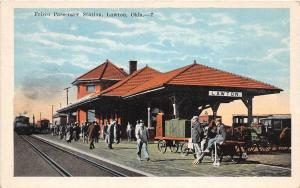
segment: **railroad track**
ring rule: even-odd
[[[25,137],[26,136],[20,136],[23,140],[30,144],[35,151],[61,175],[66,177],[70,177],[73,175],[61,165],[59,164],[52,158],[44,152],[38,147],[30,140],[31,139],[33,139],[48,145],[67,154],[84,162],[102,171],[104,171],[112,176],[117,177],[127,177],[127,175],[116,170],[99,163],[93,161],[83,156],[77,154],[73,152],[67,150],[63,148],[41,139],[31,136],[27,136],[27,137],[31,138],[29,139]]]
[[[60,165],[57,163],[56,163],[54,159],[53,159],[48,155],[37,147],[33,143],[23,136],[20,136],[23,140],[27,142],[37,153],[40,156],[56,171],[62,176],[66,177],[70,177],[72,176],[71,173],[70,173]]]

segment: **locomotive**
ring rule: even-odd
[[[30,124],[29,121],[29,117],[22,115],[15,117],[14,124],[14,130],[19,134],[31,134],[33,130],[33,128]]]

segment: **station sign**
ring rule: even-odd
[[[242,97],[242,92],[238,92],[226,91],[209,91],[209,96],[213,96],[226,97]]]

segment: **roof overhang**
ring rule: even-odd
[[[78,108],[79,107],[92,102],[101,98],[98,96],[94,96],[96,97],[88,98],[87,99],[74,103],[69,105],[65,107],[58,110],[57,109],[57,113],[68,113],[74,111],[76,111]]]
[[[231,87],[211,86],[210,86],[188,85],[180,85],[166,84],[163,86],[146,90],[145,91],[134,94],[122,97],[125,99],[127,99],[148,94],[165,89],[169,89],[175,91],[184,91],[184,89],[193,90],[198,91],[196,90],[206,91],[204,90],[210,91],[208,90],[227,91],[240,91],[247,95],[248,96],[256,96],[272,94],[280,93],[280,92],[284,90],[280,89],[271,89],[255,88],[251,88]]]
[[[162,87],[160,87],[148,90],[135,94],[134,94],[127,96],[124,97],[122,98],[126,99],[134,97],[141,95],[146,94],[157,91],[162,90],[165,88],[164,86]]]
[[[218,91],[239,91],[244,93],[248,96],[257,96],[262,95],[275,94],[279,93],[284,90],[277,88],[279,89],[271,89],[257,88],[235,87],[217,86],[208,86],[190,85],[182,85],[166,84],[165,87],[169,89],[174,90],[180,91],[184,89],[193,90],[198,91],[196,90],[207,91],[213,91],[211,90]]]

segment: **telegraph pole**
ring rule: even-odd
[[[63,90],[66,90],[67,100],[67,107],[69,103],[68,100],[68,94],[70,87],[68,87]]]
[[[33,113],[33,125],[35,125],[35,117]]]
[[[52,109],[52,126],[53,124],[53,105],[51,105]]]

